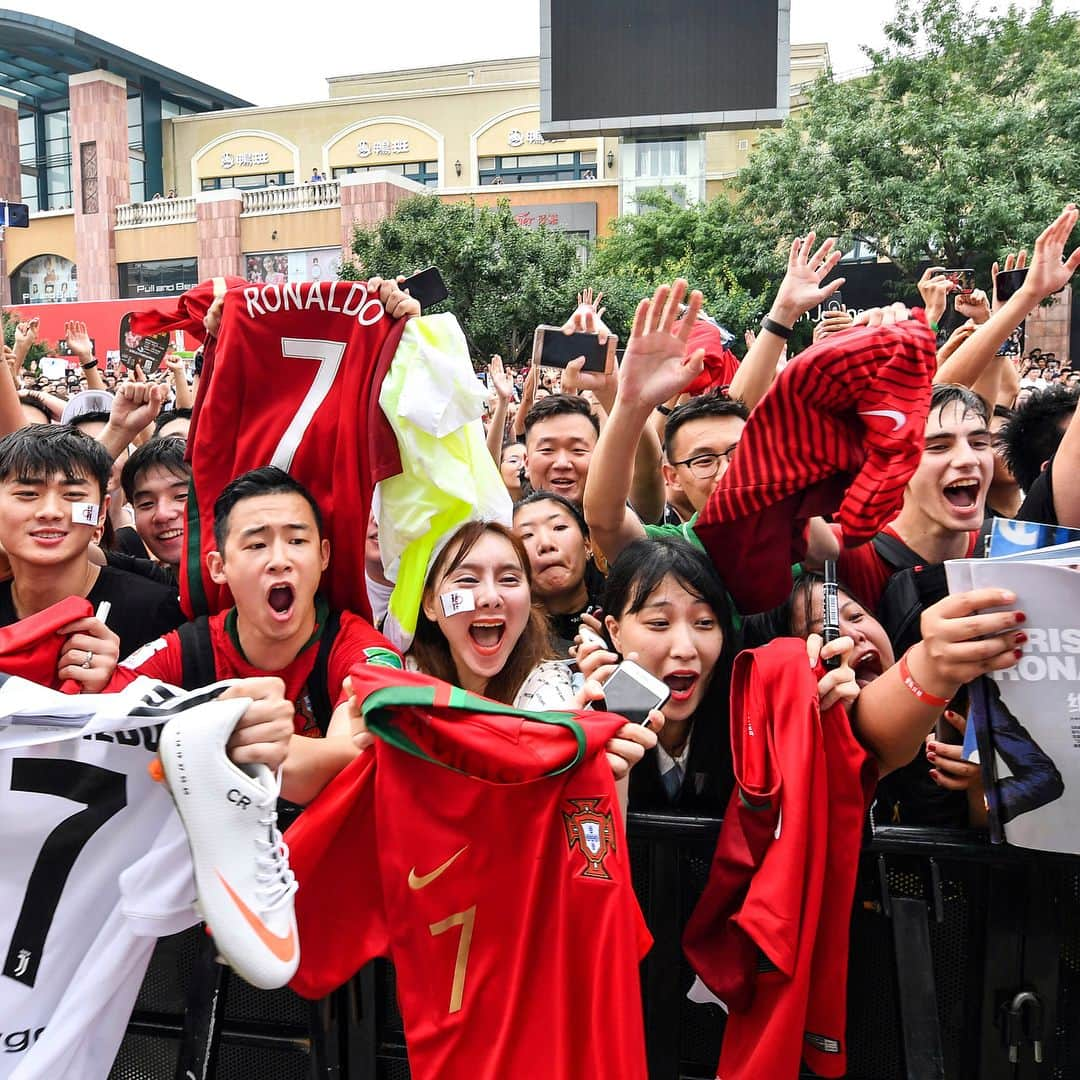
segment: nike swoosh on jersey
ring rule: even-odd
[[[894,431],[898,431],[905,425],[907,418],[905,414],[897,410],[875,410],[860,412],[860,416],[881,416],[889,418],[894,421]]]
[[[408,887],[413,890],[420,890],[428,886],[444,873],[464,851],[466,851],[469,845],[465,845],[434,870],[424,875],[417,875],[415,865],[408,873]]]
[[[294,931],[292,926],[284,937],[277,935],[270,931],[263,922],[245,903],[219,871],[215,871],[221,883],[241,914],[263,943],[277,959],[286,964],[292,961],[295,954],[296,944]]]

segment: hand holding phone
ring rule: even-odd
[[[823,641],[826,645],[840,637],[837,572],[835,561],[827,560],[824,565],[823,600]],[[823,660],[823,665],[826,670],[833,670],[840,667],[841,657],[832,657]]]
[[[537,327],[534,335],[533,362],[539,366],[565,369],[570,362],[581,356],[585,357],[584,371],[601,373],[608,370],[609,356],[612,364],[616,340],[612,335],[601,345],[598,334],[585,332],[564,333],[561,327],[542,325]]]
[[[603,697],[588,707],[611,712],[624,716],[631,724],[648,725],[650,711],[661,709],[670,696],[670,689],[667,684],[652,675],[634,661],[624,660],[602,685]]]
[[[431,266],[405,279],[399,283],[399,289],[408,290],[410,296],[419,302],[422,312],[428,308],[447,299],[449,295],[448,289],[437,267]]]

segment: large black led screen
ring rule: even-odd
[[[683,114],[714,114],[785,109],[787,102],[778,102],[778,41],[782,0],[547,0],[550,14],[550,122],[555,125],[613,117],[659,117]]]

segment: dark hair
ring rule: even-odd
[[[323,534],[323,523],[320,509],[312,496],[305,487],[283,470],[274,466],[264,466],[241,474],[226,485],[214,504],[214,532],[215,544],[219,552],[223,552],[228,533],[228,524],[231,513],[236,504],[247,499],[281,493],[294,493],[299,495],[310,505],[320,539]]]
[[[80,413],[68,421],[69,426],[77,427],[84,423],[108,423],[110,418],[110,412],[103,410],[93,410]]]
[[[184,439],[171,437],[159,438],[152,439],[135,450],[124,464],[121,474],[121,483],[126,499],[131,503],[134,499],[134,493],[140,476],[151,468],[160,467],[180,478],[189,479],[191,474],[191,467],[185,460],[186,444]]]
[[[933,386],[931,396],[930,406],[928,415],[938,411],[951,404],[961,405],[964,413],[972,413],[988,424],[991,416],[991,409],[987,401],[968,387],[959,384],[941,383]]]
[[[162,411],[155,420],[153,426],[153,438],[157,438],[162,428],[166,425],[176,420],[186,419],[190,420],[192,416],[192,409],[188,408],[174,408],[174,409]]]
[[[525,629],[502,670],[490,679],[485,689],[485,696],[509,705],[528,676],[541,661],[550,657],[550,641],[547,617],[540,606],[533,602]],[[431,600],[437,580],[461,564],[484,534],[492,532],[507,539],[513,547],[531,592],[532,581],[530,563],[521,540],[502,524],[472,520],[463,525],[454,533],[432,565],[426,578],[423,595],[425,601]],[[456,685],[459,677],[448,643],[439,625],[427,616],[421,603],[414,639],[409,652],[422,672]]]
[[[599,436],[599,421],[592,411],[587,400],[580,396],[559,393],[550,395],[535,402],[527,412],[524,422],[526,440],[531,430],[536,424],[561,415],[580,415],[588,419]]]
[[[34,424],[23,427],[0,439],[0,481],[13,477],[20,480],[47,481],[57,474],[63,475],[66,480],[89,479],[98,483],[100,491],[99,502],[104,500],[107,491],[113,462],[108,453],[99,442],[70,425]]]
[[[45,418],[46,425],[51,422],[52,418],[51,414],[45,405],[36,395],[30,394],[20,394],[18,398],[21,405],[30,407],[40,411]]]
[[[672,459],[671,449],[678,430],[687,422],[707,417],[735,416],[745,421],[749,418],[749,410],[742,400],[728,397],[723,391],[713,391],[696,397],[672,410],[666,421],[663,442],[665,456],[670,463]]]
[[[998,433],[1004,463],[1022,489],[1030,490],[1044,465],[1055,453],[1063,436],[1061,422],[1074,412],[1080,399],[1080,391],[1075,387],[1058,385],[1033,392],[1016,408],[1012,417]]]
[[[812,624],[814,615],[813,600],[814,587],[824,583],[823,574],[804,570],[794,580],[791,592],[786,601],[772,610],[748,616],[744,619],[744,643],[747,648],[754,648],[765,644],[777,637],[801,636],[796,629],[799,622],[808,627]],[[876,619],[873,609],[869,607],[843,582],[838,582],[838,589],[862,607],[867,614]],[[795,618],[797,614],[801,615],[801,620]]]
[[[505,452],[506,449],[512,447],[519,447],[524,450],[524,445],[520,440],[510,438],[504,440],[501,448],[500,455]]]
[[[540,501],[548,501],[556,503],[569,514],[577,525],[584,539],[590,539],[590,530],[581,509],[564,496],[560,494],[546,490],[532,491],[514,504],[513,510],[514,516],[522,508]]]

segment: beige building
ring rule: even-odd
[[[255,280],[317,276],[334,272],[355,225],[375,222],[404,197],[426,190],[448,200],[509,201],[524,226],[543,223],[571,234],[582,244],[607,232],[612,218],[634,210],[640,190],[662,188],[694,202],[718,194],[743,165],[759,133],[753,129],[645,138],[546,138],[540,131],[538,58],[520,58],[328,79],[327,100],[289,106],[229,108],[164,118],[161,123],[161,192],[173,196],[113,205],[112,235],[106,245],[115,261],[110,273],[78,271],[80,300],[167,295],[214,274],[231,273]],[[49,254],[71,260],[80,213],[75,209],[34,214],[30,230],[9,233],[7,266],[13,270]],[[792,46],[792,105],[797,108],[803,87],[828,69],[827,45]],[[122,93],[112,72],[99,72],[99,81]]]

